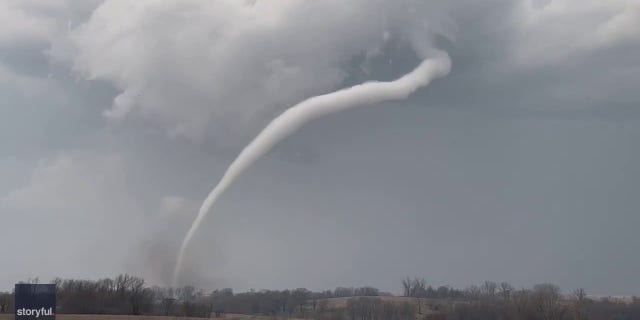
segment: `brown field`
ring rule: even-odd
[[[204,318],[181,317],[146,316],[117,315],[70,315],[62,314],[56,316],[56,319],[63,320],[191,320],[202,319]],[[223,317],[215,319],[228,320],[270,320],[274,318],[246,315],[228,314]],[[0,320],[12,320],[14,319],[13,315],[8,315],[4,314],[0,316]]]
[[[195,320],[204,318],[163,316],[143,316],[121,315],[78,315],[60,314],[55,317],[59,320]],[[404,303],[408,303],[416,305],[419,303],[423,314],[432,312],[429,309],[429,304],[434,299],[393,296],[374,296],[365,298],[378,298],[384,301],[391,302],[399,304]],[[248,315],[240,314],[226,314],[222,317],[214,318],[220,320],[274,320],[274,317]],[[342,308],[346,307],[348,299],[360,298],[362,297],[341,297],[337,298],[330,298],[317,301],[327,300],[329,307],[336,308]],[[14,320],[13,315],[7,314],[0,314],[0,320]],[[303,319],[297,319],[289,318],[289,320],[305,320]]]
[[[407,303],[415,305],[418,309],[421,314],[430,314],[434,312],[431,308],[430,304],[438,299],[418,298],[411,297],[393,296],[371,296],[369,297],[363,297],[365,298],[378,298],[386,302],[391,302],[397,304]],[[362,298],[362,297],[340,297],[338,298],[330,298],[319,300],[320,301],[325,300],[328,302],[328,306],[334,308],[346,308],[348,300],[355,298]]]
[[[378,298],[383,301],[397,303],[397,304],[408,303],[417,305],[419,303],[423,306],[434,299],[418,298],[411,297],[393,296],[372,296],[367,298]],[[325,299],[328,303],[329,307],[342,308],[346,306],[348,300],[354,298],[361,298],[359,297],[340,297],[338,298],[329,298]]]

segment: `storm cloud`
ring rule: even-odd
[[[276,4],[259,1],[0,1],[0,238],[2,251],[16,253],[0,255],[2,288],[30,277],[102,277],[124,272],[136,273],[158,284],[167,284],[177,248],[200,203],[245,144],[279,113],[305,99],[363,82],[392,80],[411,70],[421,60],[410,44],[410,37],[424,37],[452,56],[452,74],[415,93],[407,101],[380,104],[370,109],[352,110],[316,121],[283,142],[232,186],[218,204],[218,219],[208,220],[194,240],[194,253],[188,264],[190,281],[207,287],[262,288],[304,287],[322,289],[343,285],[371,285],[398,292],[402,276],[423,276],[432,284],[464,286],[487,280],[505,280],[521,286],[550,280],[569,290],[580,286],[595,294],[637,294],[640,259],[637,255],[640,201],[634,191],[640,189],[640,116],[637,86],[640,80],[640,5],[635,1],[448,1],[281,1]],[[30,233],[29,241],[13,241]]]

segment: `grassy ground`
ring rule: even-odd
[[[70,315],[62,314],[56,316],[56,320],[189,320],[204,319],[202,318],[180,317],[147,316],[114,315]],[[274,318],[257,316],[234,314],[227,314],[223,317],[217,318],[214,319],[225,320],[271,320]],[[0,320],[12,320],[14,319],[13,315],[0,314]]]
[[[368,298],[378,298],[382,300],[382,301],[391,302],[398,304],[407,303],[412,304],[419,308],[422,312],[423,311],[429,310],[429,305],[437,299],[417,298],[412,297],[390,296],[377,296]],[[342,297],[338,298],[334,298],[322,299],[327,301],[329,307],[338,308],[343,308],[347,306],[347,301],[355,297]]]
[[[148,316],[113,315],[73,315],[61,314],[56,316],[56,320],[189,320],[204,319],[202,318],[178,317]],[[429,313],[429,308],[428,304],[432,299],[406,297],[388,296],[369,297],[371,298],[380,298],[381,300],[400,304],[403,303],[408,303],[416,305],[420,304],[420,308],[423,313]],[[245,315],[241,314],[225,314],[225,316],[217,319],[220,320],[274,320],[274,317]],[[334,298],[322,299],[327,301],[329,307],[338,308],[345,308],[348,300],[354,297],[342,297],[340,298]],[[0,320],[14,320],[13,315],[0,314]],[[303,320],[301,319],[289,319],[292,320]]]
[[[384,301],[396,303],[400,304],[405,303],[415,304],[420,303],[425,304],[428,299],[420,298],[407,297],[391,296],[373,296],[367,298],[378,298]],[[327,301],[329,306],[339,308],[346,307],[348,300],[349,300],[355,297],[340,297],[338,298],[334,298],[322,299]],[[359,298],[358,296],[354,298]]]
[[[404,297],[400,296],[373,296],[368,298],[377,298],[383,301],[387,302],[391,302],[395,304],[402,304],[406,303],[414,305],[420,315],[426,315],[435,313],[436,311],[431,309],[435,303],[437,305],[445,301],[446,300],[442,300],[427,298]],[[345,308],[349,300],[355,298],[361,298],[359,297],[340,297],[338,298],[334,298],[322,299],[327,301],[329,307],[336,308]]]
[[[58,320],[134,320],[172,320],[203,319],[201,318],[173,317],[146,316],[138,316],[116,315],[57,315],[56,318]],[[13,315],[0,315],[0,320],[12,320],[14,319]]]

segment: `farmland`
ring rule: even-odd
[[[202,318],[190,317],[158,316],[143,316],[121,315],[79,315],[63,314],[56,316],[56,319],[63,320],[187,320],[204,319]],[[233,315],[226,315],[225,317],[217,319],[232,320],[261,320],[274,319],[272,318],[258,316],[240,315],[235,314]],[[13,315],[8,315],[0,315],[0,320],[12,320],[14,319]]]

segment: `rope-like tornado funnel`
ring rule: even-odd
[[[414,70],[398,79],[388,82],[369,82],[334,92],[309,98],[295,105],[284,112],[265,127],[253,141],[243,149],[236,159],[232,162],[217,185],[204,201],[197,216],[193,222],[181,245],[173,275],[173,286],[177,286],[177,279],[181,271],[186,250],[192,238],[218,198],[233,182],[236,178],[275,145],[298,129],[306,123],[317,118],[354,107],[373,104],[385,101],[405,99],[417,89],[428,85],[433,79],[447,75],[451,67],[451,60],[446,52],[436,51],[434,57],[422,61]]]

